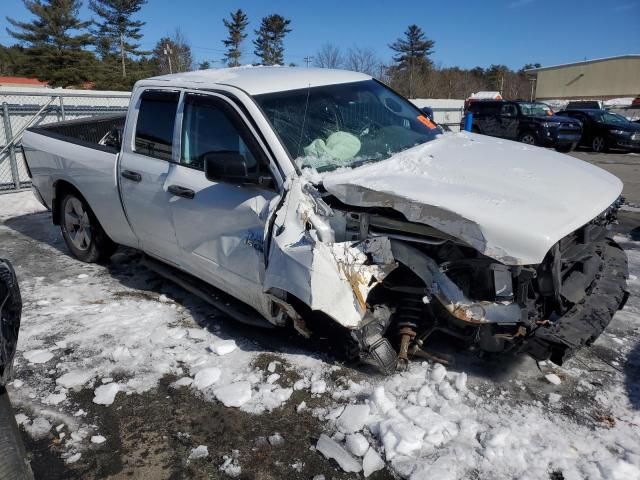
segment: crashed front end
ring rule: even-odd
[[[627,266],[625,253],[607,236],[607,225],[613,221],[620,202],[616,203],[595,219],[557,242],[539,265],[508,265],[482,253],[465,241],[426,224],[408,221],[405,215],[384,205],[377,207],[356,207],[346,204],[302,179],[296,179],[291,186],[284,204],[276,216],[265,284],[269,293],[284,300],[291,296],[314,312],[320,312],[350,331],[361,359],[387,373],[405,366],[412,356],[431,356],[425,347],[438,331],[451,336],[480,351],[527,353],[540,360],[549,359],[560,364],[582,346],[589,345],[600,335],[618,309],[623,307],[628,295],[626,288]],[[299,314],[295,324],[300,327],[305,322]]]

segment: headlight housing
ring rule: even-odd
[[[560,124],[560,122],[544,122],[541,124],[543,128],[555,128],[559,126]]]
[[[615,135],[625,135],[630,133],[624,130],[610,130],[611,133]]]

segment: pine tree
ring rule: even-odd
[[[223,19],[223,24],[228,30],[228,38],[222,41],[227,50],[224,56],[226,64],[230,67],[235,67],[240,65],[240,58],[242,54],[241,47],[242,42],[248,36],[244,32],[249,23],[246,15],[240,8],[238,10],[230,14],[231,19],[230,20]]]
[[[291,21],[277,14],[273,14],[263,18],[259,29],[255,31],[257,38],[253,41],[255,48],[254,53],[260,58],[263,65],[280,65],[284,63],[284,47],[283,42],[285,35],[292,31],[288,27]]]
[[[414,24],[408,27],[404,34],[404,38],[401,38],[389,46],[397,54],[392,58],[396,64],[394,68],[396,74],[408,76],[408,94],[410,98],[413,96],[413,90],[414,76],[420,73],[424,73],[433,65],[429,57],[433,53],[434,41],[427,38],[421,28]]]
[[[55,87],[60,86],[64,87],[78,85],[90,79],[91,65],[94,60],[94,55],[82,49],[91,43],[91,34],[83,32],[91,23],[82,21],[78,17],[81,0],[23,0],[25,7],[35,18],[29,22],[22,22],[7,17],[7,21],[15,28],[7,28],[7,32],[16,39],[26,43],[26,53],[29,59],[25,67],[25,74],[33,75]]]
[[[121,65],[122,77],[126,78],[127,74],[126,69],[127,55],[140,56],[147,52],[139,51],[140,45],[134,42],[142,38],[140,31],[145,22],[133,20],[133,16],[140,11],[147,0],[91,0],[89,5],[91,10],[98,16],[98,20],[93,22],[94,27],[92,31],[97,51],[103,61],[111,60],[117,55]]]

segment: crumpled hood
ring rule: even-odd
[[[323,178],[324,188],[344,203],[355,206],[392,208],[404,214],[409,221],[427,224],[467,243],[482,253],[510,265],[538,264],[556,242],[600,214],[616,200],[622,191],[622,182],[616,177],[590,164],[553,151],[481,135],[462,132],[455,134],[445,134],[432,141],[397,154],[386,160],[326,174]]]

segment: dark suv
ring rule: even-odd
[[[473,116],[472,132],[513,140],[517,140],[527,144],[552,147],[559,151],[567,152],[576,147],[580,140],[582,133],[582,127],[579,121],[565,117],[553,116],[549,107],[545,104],[537,102],[513,101],[479,101],[470,104],[468,110]],[[464,118],[460,127],[463,128]]]

